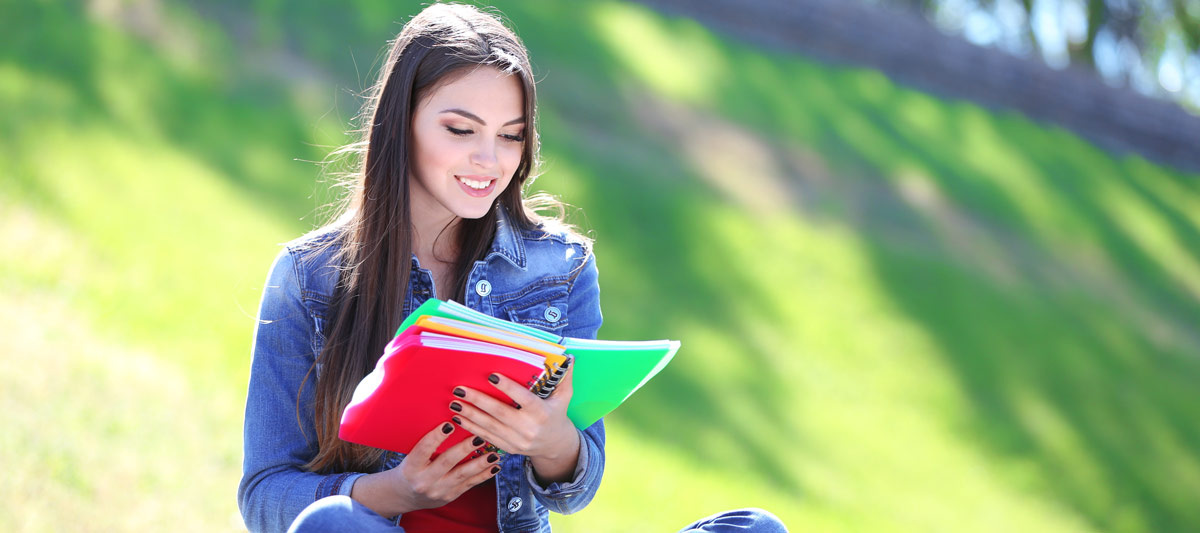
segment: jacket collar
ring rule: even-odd
[[[502,257],[518,268],[526,270],[526,257],[524,240],[512,220],[506,208],[498,202],[495,208],[496,214],[496,230],[490,252],[487,257],[498,256]]]

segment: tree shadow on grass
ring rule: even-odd
[[[910,162],[915,161],[935,180],[948,203],[969,216],[990,212],[1000,216],[973,225],[979,236],[1000,245],[1016,284],[993,284],[948,252],[961,244],[941,241],[931,233],[932,245],[945,251],[923,257],[902,253],[875,237],[877,223],[853,221],[869,243],[879,277],[896,303],[937,341],[942,355],[977,408],[976,416],[962,425],[966,433],[1007,456],[1036,459],[1053,494],[1075,508],[1095,526],[1153,530],[1177,530],[1195,527],[1200,516],[1181,496],[1173,470],[1195,470],[1199,445],[1186,395],[1200,372],[1196,339],[1185,335],[1171,343],[1154,342],[1106,287],[1077,274],[1082,269],[1068,253],[1056,253],[1040,227],[1021,220],[1016,198],[1000,187],[987,191],[987,203],[976,201],[977,182],[970,194],[961,194],[967,182],[1003,180],[1003,175],[971,168],[971,153],[954,150],[962,140],[952,137],[915,139],[887,113],[893,106],[874,106],[862,100],[851,103],[850,109],[865,110],[879,129]],[[1200,319],[1196,302],[1186,297],[1160,257],[1153,256],[1123,228],[1111,205],[1098,196],[1096,180],[1108,179],[1120,184],[1125,198],[1161,205],[1111,158],[1089,147],[1066,146],[1052,135],[998,135],[992,137],[1008,144],[1002,150],[1024,160],[1020,166],[1050,204],[1070,213],[1096,240],[1115,269],[1115,282],[1143,308],[1178,332]],[[1175,235],[1193,252],[1200,245],[1195,228],[1167,209]],[[1005,130],[1038,133],[1038,128],[1024,126]],[[913,208],[897,197],[893,208]]]
[[[1146,530],[1177,530],[1197,527],[1200,517],[1185,499],[1173,471],[1195,471],[1200,450],[1187,392],[1200,374],[1196,343],[1187,335],[1165,344],[1148,335],[1122,302],[1082,273],[1089,270],[1085,260],[1056,249],[1063,232],[1046,235],[1045,220],[1030,220],[1017,195],[1004,186],[1004,170],[985,167],[995,154],[976,160],[978,147],[961,142],[980,128],[995,130],[984,143],[1008,157],[1039,200],[1069,213],[1095,241],[1120,282],[1139,305],[1177,329],[1200,319],[1197,308],[1160,257],[1136,241],[1091,182],[1070,179],[1079,172],[1121,182],[1122,195],[1157,208],[1171,234],[1193,259],[1199,246],[1196,225],[1170,207],[1107,155],[1024,133],[1040,130],[958,104],[933,106],[932,135],[915,136],[896,115],[888,95],[903,90],[884,86],[882,100],[872,101],[848,92],[808,91],[812,101],[797,101],[796,86],[822,80],[798,80],[791,84],[760,84],[750,90],[733,82],[714,88],[715,111],[740,122],[736,110],[759,106],[785,110],[789,116],[807,115],[804,132],[817,132],[817,139],[795,139],[825,155],[834,174],[846,173],[869,185],[853,194],[827,193],[847,208],[817,213],[839,218],[858,230],[887,294],[910,320],[923,325],[974,407],[970,418],[949,422],[999,462],[1033,460],[1038,467],[1037,489],[1074,509],[1096,526]],[[968,261],[972,243],[946,241],[956,230],[907,201],[890,177],[903,164],[932,179],[945,202],[972,224],[972,233],[998,250],[1011,279],[994,280]],[[689,295],[701,294],[715,302],[739,296],[716,289],[695,289],[710,284],[746,288],[744,284],[663,270],[660,275],[686,280],[688,289],[665,283],[658,294],[690,303]],[[642,248],[660,247],[660,254],[687,256],[689,244],[672,231],[661,235],[606,220],[608,231],[621,227],[620,240],[643,240]],[[648,216],[646,226],[666,227],[671,216],[705,216],[661,208],[627,213]],[[641,185],[635,185],[642,199],[589,190],[597,202],[630,203],[658,197]],[[725,48],[726,80],[754,79],[755,73],[741,70],[737,54]],[[758,117],[748,126],[795,137],[786,125]],[[594,163],[605,181],[618,172],[647,174],[602,160]],[[671,388],[702,395],[703,387],[667,381]],[[919,243],[893,241],[897,223],[906,237],[919,236]],[[794,169],[788,154],[776,150],[778,167]],[[693,175],[688,161],[677,162],[681,175]],[[593,221],[611,216],[592,210]],[[610,75],[629,78],[618,66]],[[1173,174],[1150,179],[1181,179]],[[838,71],[844,80],[857,74]],[[1029,484],[1014,477],[1008,483]]]
[[[1080,268],[1068,254],[1053,253],[1054,244],[1037,226],[1020,221],[1017,199],[999,187],[989,191],[984,205],[961,193],[968,181],[1004,179],[996,174],[969,171],[971,154],[948,149],[961,145],[955,137],[913,139],[883,107],[850,99],[848,110],[866,112],[884,137],[896,144],[893,150],[934,178],[948,203],[967,215],[990,211],[1001,216],[974,226],[981,236],[1001,245],[1010,271],[1016,274],[1016,285],[997,285],[948,253],[962,244],[941,241],[942,231],[927,235],[934,252],[924,256],[906,253],[887,243],[872,220],[850,220],[867,240],[880,280],[906,315],[924,325],[976,408],[976,416],[962,425],[968,438],[977,439],[1005,456],[1036,459],[1052,492],[1098,526],[1151,530],[1177,530],[1195,527],[1200,515],[1181,495],[1173,470],[1195,470],[1199,445],[1186,393],[1200,374],[1199,346],[1187,335],[1171,343],[1155,342],[1104,288],[1072,276]],[[1111,158],[1093,149],[1066,147],[1057,139],[1000,135],[1006,152],[1025,159],[1020,167],[1037,173],[1021,177],[1032,180],[1051,204],[1070,212],[1096,239],[1116,271],[1117,281],[1146,309],[1178,331],[1200,319],[1196,302],[1187,297],[1160,257],[1149,255],[1106,203],[1081,175],[1118,182],[1126,199],[1162,206]],[[1170,210],[1164,210],[1174,236],[1192,252],[1200,245],[1195,227]],[[892,209],[914,209],[897,194]],[[927,214],[915,210],[909,218],[928,219]],[[878,172],[886,174],[888,156]]]

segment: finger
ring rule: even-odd
[[[484,444],[484,438],[476,436],[469,437],[458,443],[452,446],[440,455],[431,463],[430,468],[441,477],[452,471],[456,466],[460,462],[474,452],[478,448]]]
[[[494,476],[500,471],[499,460],[499,456],[493,453],[478,458],[463,466],[470,465],[467,471],[472,473],[466,478],[462,487],[463,492],[474,486],[479,484]],[[478,470],[473,469],[478,468]]]
[[[463,479],[470,479],[487,470],[493,465],[498,463],[500,456],[497,452],[487,452],[481,449],[479,455],[469,460],[457,465],[454,469],[455,473],[461,475]]]
[[[512,405],[483,392],[467,387],[459,386],[454,391],[454,395],[462,400],[451,401],[451,410],[457,410],[453,405],[468,406],[473,406],[479,410],[486,413],[492,417],[503,420],[509,420],[520,411]],[[525,390],[532,400],[537,400],[538,398]],[[530,399],[524,399],[526,407],[532,404]]]
[[[530,405],[539,398],[527,388],[505,376],[498,374],[491,374],[488,379],[496,390],[484,392],[464,386],[455,387],[454,395],[470,402],[484,410],[497,415],[502,411],[498,406],[503,406],[507,409],[520,409],[524,406]],[[498,390],[500,398],[496,398]]]
[[[513,445],[512,439],[509,438],[511,431],[503,424],[479,410],[467,405],[462,405],[463,413],[453,417],[455,421],[461,428],[484,439],[488,442],[500,448],[511,452],[517,449]]]
[[[453,417],[460,426],[467,430],[488,440],[500,433],[507,424],[506,421],[498,419],[490,413],[462,400],[455,400],[449,404],[449,408],[453,413]],[[492,406],[495,410],[507,409],[505,418],[511,422],[517,410],[509,406],[501,405],[497,403]]]
[[[506,395],[520,406],[529,404],[539,399],[537,396],[530,391],[529,387],[517,382],[506,376],[494,373],[488,377],[489,382],[498,390]]]
[[[437,449],[455,429],[454,424],[447,422],[434,428],[420,439],[414,446],[412,450],[407,457],[410,460],[415,460],[422,464],[428,463],[432,455]]]

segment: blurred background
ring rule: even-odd
[[[606,339],[675,338],[684,344],[674,363],[609,418],[608,467],[599,496],[583,513],[551,518],[556,531],[671,531],[712,512],[751,505],[773,510],[794,531],[1197,531],[1200,522],[1200,118],[1199,2],[1192,0],[1046,0],[639,2],[495,2],[529,46],[539,82],[544,174],[533,186],[578,206],[571,219],[597,239]],[[390,39],[421,6],[415,2],[98,0],[0,2],[0,460],[0,531],[222,531],[243,529],[235,500],[251,336],[262,281],[278,246],[320,223],[338,193],[318,163],[341,143]]]

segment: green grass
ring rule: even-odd
[[[539,73],[546,174],[535,183],[583,209],[576,219],[596,236],[608,338],[681,338],[685,346],[671,366],[609,418],[609,456],[604,485],[593,504],[577,515],[551,519],[563,531],[673,530],[711,512],[750,505],[773,510],[794,530],[1176,531],[1200,528],[1200,433],[1194,395],[1200,367],[1200,180],[1132,157],[1108,155],[1060,128],[899,87],[874,71],[828,65],[739,45],[696,24],[623,3],[498,3],[526,40]],[[337,144],[356,103],[345,92],[361,90],[382,45],[415,8],[363,0],[338,9],[317,3],[163,4],[150,31],[135,31],[80,6],[36,3],[12,7],[0,26],[10,45],[0,49],[0,233],[7,245],[0,262],[0,334],[12,344],[0,357],[0,442],[12,481],[0,487],[0,530],[218,530],[238,526],[234,493],[240,472],[241,421],[253,311],[274,247],[311,227],[330,195],[312,163]],[[269,67],[280,56],[295,58],[309,71]],[[257,31],[238,34],[228,22],[241,17]]]

